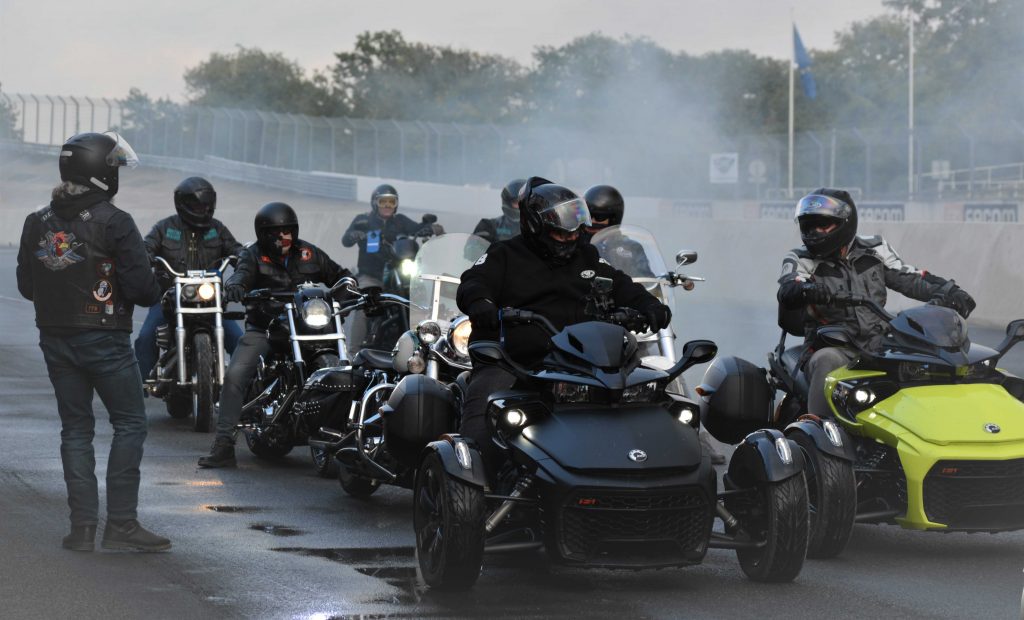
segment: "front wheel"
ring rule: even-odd
[[[754,540],[763,541],[763,545],[756,548],[737,549],[737,555],[743,572],[752,580],[762,582],[790,582],[801,572],[808,545],[808,518],[807,485],[802,473],[779,482],[764,482],[757,485],[759,504],[751,513],[750,517],[741,521],[741,526],[751,534]]]
[[[855,475],[852,462],[819,451],[810,436],[798,431],[789,436],[802,450],[805,456],[809,510],[810,533],[807,554],[809,558],[822,559],[835,557],[844,549],[851,536],[855,520],[857,503]]]
[[[215,370],[212,344],[209,333],[195,333],[193,340],[193,362],[192,389],[195,414],[194,425],[194,432],[209,432],[213,430],[215,421],[214,410],[215,399],[214,374]]]
[[[245,432],[247,446],[254,455],[262,459],[279,459],[291,452],[293,446],[285,444],[270,441],[257,435],[255,432]]]
[[[485,536],[484,522],[486,510],[483,490],[448,476],[438,455],[432,452],[425,457],[417,473],[414,491],[414,529],[416,537],[416,554],[421,575],[428,586],[452,590],[467,589],[476,583],[481,571]]]

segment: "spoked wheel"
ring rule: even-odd
[[[779,482],[759,482],[756,488],[757,504],[740,517],[740,526],[749,533],[753,540],[763,541],[763,545],[756,548],[737,549],[737,555],[743,572],[752,580],[763,582],[791,582],[801,571],[808,545],[808,517],[807,488],[805,478],[802,473]]]
[[[821,559],[835,557],[844,549],[850,538],[855,521],[857,501],[855,473],[851,462],[822,452],[817,449],[812,438],[802,432],[796,431],[790,437],[803,451],[805,458],[805,473],[807,481],[810,532],[807,554],[809,558]]]
[[[416,553],[421,574],[425,582],[432,587],[455,590],[468,588],[475,584],[481,571],[485,537],[484,522],[486,510],[483,490],[448,476],[437,453],[431,453],[423,461],[417,474],[414,495],[414,526],[416,537]]]
[[[310,450],[314,468],[318,476],[324,478],[335,478],[338,474],[339,466],[333,454],[321,448],[310,446]]]
[[[194,432],[209,432],[213,430],[215,421],[214,410],[215,398],[213,351],[209,333],[196,333],[193,340],[194,364],[192,379],[192,386],[193,404],[195,413],[194,426]]]

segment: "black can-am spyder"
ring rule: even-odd
[[[699,407],[681,396],[667,393],[664,387],[691,365],[709,361],[718,350],[714,343],[703,339],[687,343],[678,362],[666,371],[642,368],[636,337],[621,325],[636,327],[637,317],[619,309],[603,317],[621,324],[591,321],[556,330],[546,318],[528,311],[504,309],[501,320],[535,323],[551,334],[551,351],[539,368],[527,369],[512,361],[498,342],[477,342],[470,346],[474,363],[496,364],[519,377],[515,389],[491,395],[487,411],[496,429],[495,439],[507,457],[493,489],[489,486],[481,456],[471,441],[453,433],[429,444],[423,452],[414,486],[414,523],[419,567],[427,585],[460,589],[471,586],[480,575],[483,552],[544,548],[555,562],[576,566],[635,569],[691,565],[701,563],[709,547],[736,549],[743,572],[757,581],[791,581],[802,570],[808,536],[807,494],[801,452],[777,430],[755,431],[737,448],[725,478],[726,490],[719,491],[715,472],[698,439]],[[724,520],[724,533],[712,532],[715,517]]]

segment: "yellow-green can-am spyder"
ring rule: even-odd
[[[893,316],[869,299],[841,294],[833,303],[865,306],[889,323],[887,333],[869,349],[860,348],[842,326],[819,327],[815,344],[856,348],[859,355],[852,363],[831,373],[825,383],[826,396],[835,415],[833,422],[804,415],[807,380],[799,370],[807,345],[784,349],[785,333],[777,351],[769,356],[768,391],[755,378],[765,376],[765,371],[734,357],[732,375],[741,375],[746,413],[730,411],[734,421],[763,415],[764,407],[752,401],[767,393],[772,420],[805,451],[808,470],[819,468],[808,476],[812,531],[809,557],[836,556],[846,544],[853,522],[892,523],[914,530],[999,532],[1024,528],[1024,380],[997,368],[998,359],[1024,338],[1024,319],[1010,322],[1005,339],[994,349],[970,342],[965,322],[953,310],[932,304],[911,308]],[[721,380],[711,367],[701,387],[723,408],[715,389],[740,384]],[[788,393],[777,409],[772,406],[776,388]],[[852,476],[843,475],[842,464],[852,458]],[[842,509],[852,501],[855,510]]]

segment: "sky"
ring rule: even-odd
[[[579,36],[598,31],[617,38],[624,35],[648,37],[669,50],[697,54],[725,49],[748,49],[756,54],[786,59],[790,52],[789,24],[791,12],[808,49],[827,49],[834,46],[834,33],[850,24],[885,12],[881,0],[565,0],[523,0],[494,2],[489,0],[290,0],[141,0],[0,0],[0,84],[6,93],[123,97],[132,86],[152,96],[184,101],[187,94],[181,75],[214,52],[230,52],[237,45],[281,52],[308,70],[330,67],[334,52],[351,49],[358,34],[368,30],[400,30],[407,40],[501,54],[530,65],[532,51],[537,45],[560,46]]]

